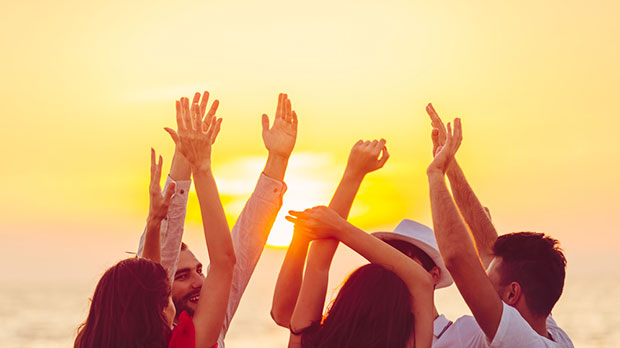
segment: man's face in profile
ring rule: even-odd
[[[197,306],[200,295],[201,288],[205,278],[202,268],[202,264],[198,261],[194,255],[188,248],[180,252],[177,268],[172,286],[172,299],[176,308],[177,317],[182,311],[187,311],[190,316],[193,316]]]

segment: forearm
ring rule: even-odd
[[[235,254],[229,229],[214,177],[210,168],[206,169],[199,169],[194,171],[194,178],[197,195],[201,211],[204,232],[210,261],[210,267],[221,267],[232,270],[235,262]]]
[[[354,200],[364,178],[364,174],[354,174],[347,168],[341,180],[338,185],[330,202],[329,207],[339,214],[343,219],[347,219],[351,209]],[[314,268],[330,271],[329,270],[334,254],[338,247],[339,241],[334,239],[325,239],[316,241],[311,245],[308,260],[308,264],[312,263]]]
[[[191,165],[187,159],[179,152],[177,148],[175,148],[174,156],[173,157],[169,176],[172,180],[177,181],[185,181],[191,179]]]
[[[457,206],[470,229],[473,236],[478,253],[486,269],[492,258],[492,248],[498,236],[495,228],[487,212],[473,191],[458,163],[454,160],[450,165],[447,174]]]
[[[157,263],[161,263],[160,236],[161,220],[157,218],[153,217],[147,218],[147,223],[145,235],[144,246],[142,257]]]
[[[277,155],[270,152],[263,172],[266,175],[271,178],[279,181],[283,181],[287,167],[289,158],[281,155]]]
[[[408,257],[386,243],[354,226],[347,222],[345,222],[338,230],[338,236],[341,242],[342,242],[372,263],[378,264],[394,272],[409,285],[411,280],[416,279],[432,287],[430,276],[424,269]]]
[[[328,283],[330,266],[340,241],[333,239],[321,239],[313,241],[308,254],[308,264],[303,279],[303,283],[300,293],[299,288],[294,292],[295,298],[299,292],[299,298],[295,308],[296,315],[294,319],[291,319],[291,327],[295,329],[303,328],[310,325],[315,321],[320,319],[326,295]],[[352,174],[348,168],[347,168],[328,206],[345,219],[348,217],[352,204],[364,177],[363,173],[359,175]],[[298,310],[298,308],[303,308],[306,310]],[[299,278],[298,282],[301,282],[301,278]]]
[[[298,296],[301,287],[305,261],[307,254],[310,241],[298,233],[294,233],[292,241],[288,248],[286,255],[279,273],[274,293],[271,312],[272,319],[280,326],[288,328],[290,324],[291,317],[293,313]]]
[[[446,266],[453,278],[459,290],[479,325],[488,337],[492,340],[498,327],[502,311],[502,303],[487,275],[479,259],[470,236],[447,189],[444,177],[442,172],[428,172],[431,206],[435,233],[439,249]]]
[[[441,172],[433,172],[428,174],[431,208],[434,229],[438,245],[446,265],[450,269],[449,265],[458,266],[459,262],[455,260],[470,257],[478,258],[473,243],[465,225],[447,188],[444,176]]]

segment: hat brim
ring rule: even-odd
[[[371,234],[384,241],[398,240],[407,242],[419,248],[427,254],[441,270],[439,282],[436,285],[436,289],[448,287],[453,284],[453,280],[443,261],[439,252],[432,246],[420,240],[394,232],[375,232]]]

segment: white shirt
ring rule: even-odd
[[[218,348],[225,348],[224,339],[228,330],[233,317],[239,305],[242,296],[261,255],[274,222],[282,204],[282,198],[287,188],[285,183],[271,178],[261,173],[253,193],[246,203],[231,231],[233,245],[235,250],[236,262],[234,269],[231,290],[227,310],[222,329],[218,341]],[[187,195],[191,181],[176,181],[176,192],[172,199],[166,219],[162,222],[160,232],[162,264],[167,270],[172,283],[177,266],[183,232],[183,227],[186,213]],[[141,257],[143,250],[145,233],[142,234],[137,256]],[[163,192],[172,180],[168,177]]]
[[[538,334],[520,314],[515,308],[503,303],[503,307],[502,316],[495,336],[491,342],[489,341],[472,316],[464,316],[460,318],[447,328],[439,338],[435,337],[432,348],[460,347],[483,348],[549,347],[556,348],[574,348],[570,339],[562,329],[558,327],[551,315],[547,318],[547,329],[553,340],[552,341]],[[437,318],[434,323],[435,329],[435,335],[437,335],[438,328],[448,322],[443,315]]]

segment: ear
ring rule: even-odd
[[[505,303],[509,305],[514,307],[519,301],[522,295],[522,289],[519,283],[515,282],[511,282],[510,284],[505,287],[503,299]]]
[[[432,276],[434,288],[436,287],[440,280],[441,276],[441,270],[438,266],[434,266],[429,272],[430,275]]]

